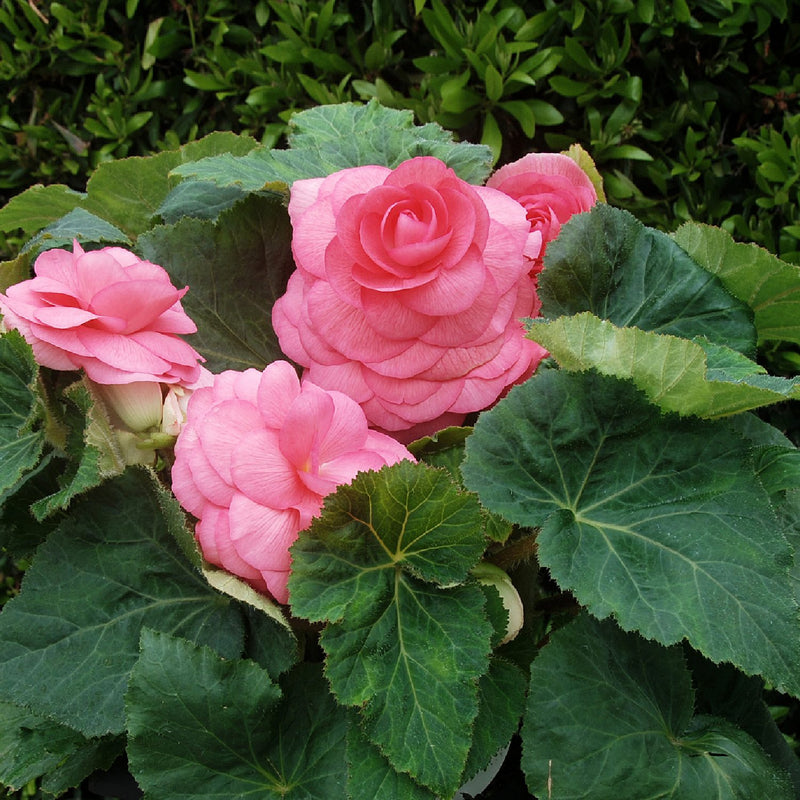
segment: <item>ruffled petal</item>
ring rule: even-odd
[[[256,503],[278,509],[285,509],[303,502],[307,491],[298,477],[296,468],[280,451],[278,433],[271,430],[264,429],[254,431],[238,443],[235,449],[230,455],[231,474],[237,490]]]
[[[232,502],[229,513],[230,527],[230,536],[238,555],[249,565],[259,570],[288,570],[291,563],[289,548],[296,539],[299,531],[299,513],[294,509],[278,510],[262,506],[243,495],[237,495]]]

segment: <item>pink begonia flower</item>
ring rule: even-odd
[[[29,343],[39,364],[57,370],[84,369],[89,378],[99,384],[120,384],[144,381],[172,384],[190,384],[199,378],[201,356],[177,335],[196,332],[196,326],[182,308],[180,300],[187,290],[175,288],[163,267],[142,260],[122,247],[107,247],[86,253],[75,240],[72,252],[62,249],[47,250],[38,257],[34,265],[35,277],[12,286],[0,298],[0,306],[6,328],[16,328]]]
[[[589,177],[572,158],[566,155],[553,153],[531,153],[497,170],[487,181],[487,186],[494,188],[515,199],[525,208],[530,227],[529,253],[538,251],[534,257],[534,271],[540,271],[547,243],[557,237],[562,225],[566,223],[573,214],[589,210],[597,201],[597,193]]]
[[[289,211],[293,228],[292,248],[297,268],[273,309],[273,322],[283,353],[304,367],[312,383],[348,394],[360,403],[370,423],[407,440],[451,424],[461,424],[466,414],[491,406],[510,384],[531,373],[546,352],[525,336],[521,319],[538,313],[538,302],[525,253],[530,227],[520,203],[493,189],[469,185],[438,159],[418,156],[392,170],[378,165],[349,168],[323,178],[299,180],[292,183]]]
[[[171,489],[183,507],[197,518],[196,535],[205,559],[244,579],[256,589],[271,594],[278,602],[287,603],[291,559],[289,547],[320,511],[324,497],[341,484],[349,483],[359,471],[374,470],[414,456],[391,437],[368,429],[367,422],[357,403],[342,393],[326,391],[307,381],[301,384],[291,364],[278,360],[264,370],[226,371],[216,376],[211,387],[196,390],[189,401],[187,419],[176,443]]]

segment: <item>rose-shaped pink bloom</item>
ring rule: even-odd
[[[176,442],[172,481],[173,493],[185,509],[198,518],[196,536],[206,560],[229,571],[284,604],[288,599],[289,547],[320,510],[324,497],[339,485],[350,482],[359,471],[374,470],[414,456],[391,437],[368,429],[365,417],[357,403],[342,393],[326,391],[306,381],[301,385],[291,364],[278,360],[261,372],[251,369],[244,372],[226,371],[216,376],[211,387],[196,389],[189,400],[186,422]]]
[[[538,250],[535,260],[535,269],[540,270],[547,243],[557,237],[562,225],[574,214],[589,210],[597,201],[596,190],[586,173],[568,155],[551,153],[531,153],[497,170],[487,182],[487,186],[492,187],[515,199],[525,208],[530,226],[529,254]]]
[[[142,260],[123,248],[113,246],[86,253],[75,240],[72,251],[53,249],[41,253],[34,265],[35,277],[10,287],[5,295],[0,294],[0,306],[6,327],[18,329],[32,347],[38,364],[58,370],[82,369],[98,384],[121,384],[141,381],[191,384],[199,378],[201,356],[177,335],[196,332],[196,326],[183,310],[180,299],[189,288],[175,289],[163,267]]]
[[[379,166],[355,167],[318,179],[297,180],[292,186],[289,211],[293,227],[292,247],[297,268],[273,309],[273,323],[284,353],[307,369],[306,375],[315,384],[347,393],[360,403],[370,423],[387,431],[423,434],[463,420],[465,414],[489,407],[508,386],[533,370],[545,351],[525,337],[520,319],[537,313],[537,301],[525,254],[530,228],[523,207],[499,191],[466,183],[438,159],[419,156],[392,170]]]

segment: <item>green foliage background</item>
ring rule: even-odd
[[[688,218],[720,226],[793,262],[800,262],[800,105],[800,76],[789,67],[800,46],[800,24],[789,0],[572,0],[568,2],[395,0],[262,0],[244,5],[236,0],[176,0],[168,5],[154,0],[70,0],[47,4],[17,0],[1,0],[0,21],[0,203],[33,183],[64,183],[82,191],[89,173],[105,160],[173,148],[217,129],[250,134],[268,146],[280,143],[292,113],[314,105],[377,97],[384,106],[413,109],[419,123],[435,121],[466,139],[490,144],[497,159],[509,161],[531,150],[561,149],[577,140],[592,154],[605,178],[610,203],[630,209],[644,222],[669,231]]]
[[[498,164],[535,150],[560,150],[577,141],[591,154],[604,178],[609,202],[634,214],[594,215],[590,224],[625,229],[632,243],[649,237],[658,253],[675,250],[667,235],[641,232],[639,222],[670,232],[688,220],[719,225],[740,239],[759,243],[789,263],[800,263],[800,78],[788,66],[797,56],[800,26],[790,0],[585,0],[532,2],[415,0],[404,5],[388,0],[261,0],[246,7],[234,0],[159,3],[154,0],[42,3],[26,0],[0,0],[0,205],[34,183],[65,185],[41,192],[51,208],[63,202],[60,234],[69,240],[75,226],[104,242],[136,237],[141,250],[182,270],[191,253],[169,254],[170,238],[147,228],[154,212],[222,263],[234,240],[265,256],[259,236],[276,197],[249,196],[234,237],[225,235],[226,210],[245,191],[231,188],[233,163],[255,172],[257,188],[297,164],[251,150],[282,143],[293,114],[314,105],[377,98],[385,107],[411,109],[418,123],[436,122],[468,141],[488,143]],[[742,410],[800,394],[798,381],[778,377],[800,369],[797,332],[757,316],[759,356],[774,375],[762,375],[750,360],[756,340],[731,343],[727,330],[699,341],[678,330],[656,340],[645,320],[620,330],[613,313],[603,316],[591,296],[582,307],[561,308],[561,299],[577,294],[556,278],[560,249],[553,246],[551,279],[542,286],[543,297],[568,319],[537,322],[536,334],[567,370],[599,369],[611,348],[620,355],[602,379],[629,378],[663,411],[688,412],[674,405],[654,367],[675,362],[673,347],[682,347],[680,362],[701,365],[680,376],[679,398],[694,397],[699,416],[714,416],[719,408]],[[176,759],[167,737],[153,746],[143,734],[159,723],[159,702],[170,676],[159,671],[162,653],[180,648],[189,674],[241,688],[261,679],[254,669],[229,668],[207,656],[205,638],[187,632],[193,646],[150,633],[132,686],[143,716],[132,721],[130,754],[146,784],[151,758]],[[756,758],[722,722],[725,712],[709,688],[722,678],[711,673],[692,707],[684,658],[672,646],[660,670],[679,702],[668,731],[693,730],[699,750],[724,750],[735,768]],[[712,235],[686,225],[674,240],[743,303],[775,310],[785,275],[761,250],[759,267],[772,281],[760,288],[742,285],[693,244]],[[344,777],[326,766],[313,779],[336,781],[399,780],[357,725],[310,717],[308,723],[338,747],[361,753],[361,768]],[[42,492],[58,465],[46,462],[30,482],[31,496],[49,495],[53,502],[41,508],[43,536],[60,522],[50,514],[112,470],[87,447],[69,481]],[[567,664],[583,638],[617,647],[611,627],[584,620],[535,667],[543,676],[563,674],[565,694],[588,683],[593,664]],[[3,440],[16,460],[4,458],[2,479],[11,484],[38,459],[40,407],[32,403],[3,419]],[[626,596],[606,598],[571,569],[581,554],[549,550],[544,553],[566,586],[602,616],[625,607]],[[192,197],[174,190],[174,175],[217,182],[220,219],[193,218]],[[475,666],[483,680],[474,690],[468,715],[481,715],[494,686],[517,681],[507,663]],[[255,340],[242,324],[240,351],[206,340],[207,352],[224,351],[238,363],[269,359],[272,342]],[[141,164],[157,194],[141,192],[141,207],[131,208],[133,166],[107,161],[171,150]],[[226,129],[250,138],[235,141],[236,160],[210,163],[223,174],[194,173],[199,157],[234,151],[233,137],[221,135],[180,152],[173,148]],[[749,648],[720,649],[715,630],[695,624],[698,649],[726,661]],[[529,696],[529,718],[556,721],[565,716],[557,701],[540,693]],[[786,695],[768,693],[771,714],[790,718],[782,729],[796,736],[798,704]],[[746,672],[766,674],[779,689],[784,675],[764,648],[755,648]],[[282,714],[269,686],[263,698],[240,709],[258,730],[261,716]],[[15,593],[24,561],[1,557],[1,602]],[[568,496],[548,522],[548,531],[609,524],[605,518],[565,519]],[[363,613],[351,630],[331,623],[322,647],[358,637],[373,624]],[[363,723],[377,742],[389,737],[398,720],[385,720],[365,706]],[[397,606],[407,596],[440,602],[411,572],[392,600]],[[27,387],[31,369],[8,336],[4,357]],[[764,448],[763,474],[779,474],[788,451],[782,444]],[[792,436],[799,429],[791,405],[771,409],[770,420]],[[705,780],[706,763],[696,758],[689,738],[679,766],[693,765],[686,782]],[[600,715],[615,691],[628,691],[616,683],[582,702]],[[524,768],[543,785],[548,778],[540,754],[531,749]],[[0,251],[13,256],[25,238],[16,230],[0,232]],[[236,630],[250,624],[246,604],[215,611],[236,618]],[[499,442],[512,428],[496,414],[486,426]],[[449,785],[432,764],[421,767],[428,785]],[[320,547],[336,550],[338,531],[320,529]],[[340,704],[358,706],[376,698],[352,697],[340,686]],[[586,729],[577,724],[562,734],[572,748]],[[122,745],[112,736],[101,756],[110,763]],[[248,769],[228,763],[212,767],[251,779]],[[80,752],[96,743],[81,736],[63,746]],[[84,733],[113,727],[118,708]],[[663,740],[632,729],[648,747],[662,748]],[[665,651],[643,649],[638,663],[661,659]],[[724,264],[750,263],[749,253],[738,250]],[[258,666],[276,677],[285,667],[260,660]],[[641,348],[664,359],[636,361],[632,354]],[[113,649],[121,659],[137,648],[136,640]],[[15,721],[37,735],[42,719]],[[669,632],[648,631],[665,646],[675,639]],[[38,542],[15,541],[17,553],[30,552]],[[308,543],[306,568],[313,574],[314,543]],[[611,739],[628,737],[626,729],[600,732]],[[92,401],[74,394],[75,414]],[[304,742],[308,729],[285,733]],[[472,472],[491,469],[473,457]],[[309,597],[305,616],[319,618]],[[740,637],[761,635],[761,622]],[[466,759],[466,742],[450,744]],[[290,269],[287,251],[273,257]],[[638,531],[648,520],[624,520]],[[139,544],[167,553],[159,541]],[[644,699],[659,709],[660,693]],[[698,609],[679,609],[691,622]],[[110,229],[86,229],[111,219]],[[685,469],[698,461],[690,451]],[[792,310],[781,306],[778,322]],[[240,642],[223,642],[234,653]]]

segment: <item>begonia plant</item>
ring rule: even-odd
[[[60,185],[31,187],[0,210],[0,229],[22,229],[29,240],[17,257],[0,265],[0,545],[28,566],[19,593],[0,612],[0,783],[14,790],[36,779],[54,797],[121,763],[147,800],[260,797],[287,800],[431,800],[524,790],[539,800],[646,798],[788,800],[800,792],[800,766],[766,705],[766,697],[800,698],[800,574],[795,553],[800,535],[800,455],[769,411],[800,396],[800,380],[768,374],[758,361],[759,347],[776,342],[800,343],[800,270],[720,229],[689,223],[668,235],[605,203],[601,177],[583,149],[531,154],[493,171],[490,151],[376,104],[322,106],[294,116],[287,149],[270,149],[247,137],[221,132],[173,151],[101,164],[82,194]]]

